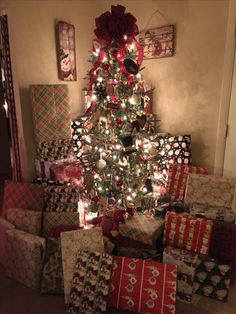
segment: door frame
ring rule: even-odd
[[[227,31],[226,35],[225,52],[224,58],[223,75],[221,91],[220,102],[219,114],[217,132],[216,147],[214,169],[214,174],[219,175],[223,175],[224,162],[226,142],[226,136],[229,114],[230,103],[232,86],[234,65],[236,38],[236,1],[231,0],[229,1],[228,16]]]
[[[17,73],[16,68],[16,59],[14,53],[15,49],[14,48],[14,43],[12,39],[13,37],[12,35],[13,23],[10,10],[8,7],[1,7],[0,5],[0,15],[7,15],[8,21],[9,43],[10,47],[11,65],[13,84],[15,103],[16,116],[18,133],[18,137],[19,149],[21,164],[21,169],[22,181],[27,181],[27,169],[26,148],[24,138],[24,133],[22,115],[19,87]]]

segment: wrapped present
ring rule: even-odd
[[[216,258],[217,262],[222,264],[226,264],[231,266],[231,285],[235,286],[236,282],[236,249],[235,251],[236,245],[236,226],[235,224],[218,221],[214,221],[213,224],[212,235],[209,253],[209,256]]]
[[[78,211],[78,203],[80,200],[81,195],[81,191],[78,189],[74,187],[68,186],[49,186],[45,188],[45,205],[46,203],[45,210],[48,211],[55,211],[60,212],[65,211],[69,212],[70,211],[74,211],[72,212]]]
[[[112,272],[113,264],[113,256],[106,253],[94,252],[78,251],[76,257],[75,264],[73,272],[73,277],[70,292],[69,301],[66,307],[66,312],[72,314],[76,314],[99,313],[103,313],[106,311],[110,285],[110,280]]]
[[[72,140],[70,139],[62,139],[58,140],[39,142],[37,148],[36,155],[39,160],[50,160],[57,159],[57,160],[66,158],[74,156],[73,155]]]
[[[109,307],[127,310],[138,313],[175,313],[176,289],[177,269],[175,265],[169,265],[152,261],[137,259],[133,259],[126,257],[114,256],[114,268],[112,278],[111,290],[109,296]]]
[[[236,182],[234,178],[228,178],[220,176],[209,175],[195,174],[191,174],[188,176],[186,190],[184,201],[185,205],[190,208],[196,205],[208,205],[212,206],[225,208],[232,209],[235,190],[235,184]]]
[[[6,274],[11,278],[16,280],[20,282],[26,286],[33,289],[39,289],[40,285],[40,279],[43,262],[43,259],[45,251],[45,239],[35,235],[16,229],[11,229],[6,232],[6,261],[7,259],[6,268]]]
[[[64,163],[65,162],[73,162],[74,160],[74,158],[68,157],[70,158],[66,158],[62,157],[62,159],[60,159],[57,157],[50,157],[52,158],[38,159],[36,157],[35,162],[36,173],[37,177],[41,177],[46,178],[53,180],[54,179],[51,176],[51,172],[50,170],[53,165],[58,165],[58,166]],[[54,180],[55,181],[63,181],[61,180]]]
[[[156,146],[159,154],[158,164],[159,168],[164,174],[165,175],[167,174],[168,166],[169,164],[173,164],[175,163],[180,164],[184,164],[186,165],[191,164],[191,136],[189,135],[167,135],[165,136],[158,136],[155,141],[156,142]]]
[[[41,211],[44,206],[44,188],[40,185],[24,183],[11,181],[6,180],[4,184],[3,205],[3,215],[5,216],[7,208],[23,208],[37,211]]]
[[[63,270],[62,266],[61,247],[60,239],[48,238],[46,242],[46,250],[44,259],[43,264],[43,266],[41,278],[41,292],[43,293],[54,294],[62,294],[64,293]]]
[[[6,212],[6,219],[11,223],[17,228],[26,232],[28,232],[32,234],[39,235],[41,230],[41,221],[42,213],[37,211],[35,211],[19,208],[8,208]]]
[[[53,235],[53,231],[57,226],[66,225],[76,225],[80,226],[80,213],[78,212],[44,212],[43,215],[43,228],[42,233],[44,237],[52,237]]]
[[[145,215],[145,214],[136,212],[133,216],[126,219],[125,223],[120,223],[119,228],[119,232],[121,236],[125,237],[145,243],[150,245],[154,245],[155,246],[156,241],[160,235],[161,235],[164,228],[164,219],[160,218],[157,218]]]
[[[0,264],[5,267],[7,261],[6,260],[6,231],[9,230],[14,229],[15,227],[15,226],[6,220],[4,218],[0,217]]]
[[[65,161],[65,162],[58,164],[54,163],[56,164],[51,165],[50,170],[50,175],[53,180],[64,181],[70,181],[70,179],[76,179],[81,182],[81,187],[83,182],[82,177],[83,169],[81,165],[77,162],[73,161]]]
[[[235,214],[231,209],[219,207],[212,206],[206,205],[193,205],[193,206],[190,210],[190,215],[191,215],[208,219],[225,221],[226,222],[234,223],[235,221]]]
[[[63,267],[64,285],[65,303],[67,304],[69,300],[70,289],[71,287],[73,275],[73,270],[75,265],[77,252],[80,250],[95,252],[99,252],[104,253],[104,246],[102,232],[101,228],[90,228],[92,229],[87,229],[71,231],[61,233],[61,239],[62,257]]]
[[[217,300],[226,302],[228,298],[228,292],[230,284],[230,266],[223,264],[217,264],[215,260],[210,258],[205,258],[203,259],[199,258],[197,266],[196,271],[194,286],[194,293],[200,294]]]
[[[70,184],[69,182],[61,181],[57,181],[51,180],[47,178],[43,177],[37,177],[31,181],[33,182],[31,183],[41,185],[42,187],[53,186],[69,186]]]
[[[44,142],[49,142],[53,140],[70,139],[71,137],[71,132],[69,111],[68,90],[68,86],[64,84],[60,84],[56,85],[31,85],[30,90],[31,96],[32,114],[33,118],[35,139],[37,143]]]
[[[187,179],[188,174],[193,173],[208,174],[208,170],[205,168],[195,166],[191,166],[182,164],[170,164],[168,170],[168,174],[166,192],[171,198],[172,201],[179,201],[183,202],[185,191]]]
[[[169,245],[180,248],[197,253],[208,254],[211,236],[213,223],[211,220],[207,220],[199,218],[185,214],[179,214],[172,212],[167,212],[166,217],[166,221],[164,235],[164,244]]]
[[[177,265],[177,276],[178,280],[177,281],[177,299],[191,304],[193,290],[193,286],[195,275],[195,271],[197,264],[198,259],[198,255],[194,253],[184,250],[168,246],[164,249],[163,256],[163,263],[172,264]]]

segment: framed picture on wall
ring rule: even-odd
[[[147,59],[160,58],[173,56],[174,55],[175,43],[175,36],[174,25],[167,25],[169,26],[164,26],[150,29],[144,30],[139,33],[138,39],[140,44],[143,48],[144,52],[144,60]]]
[[[65,81],[76,81],[77,79],[76,65],[75,42],[75,27],[72,25],[62,21],[58,21],[56,30],[57,34],[57,49],[58,71],[58,75],[60,80]]]

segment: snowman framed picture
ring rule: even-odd
[[[57,35],[57,48],[58,70],[58,75],[60,80],[65,81],[76,81],[77,79],[76,65],[75,44],[75,27],[72,25],[61,21],[57,23],[57,29],[56,27]]]

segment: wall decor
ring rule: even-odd
[[[165,26],[149,29],[144,30],[139,33],[138,39],[140,44],[143,48],[144,52],[144,60],[149,59],[167,57],[173,56],[175,47],[175,30],[174,25],[167,25],[169,26]]]
[[[57,31],[56,29],[57,35],[57,51],[58,67],[58,71],[59,79],[63,81],[76,81],[77,77],[76,68],[75,42],[75,27],[72,25],[65,22],[60,21],[57,25]]]

